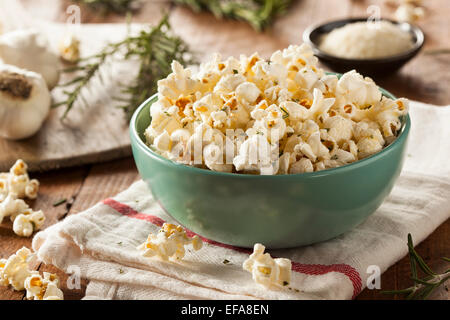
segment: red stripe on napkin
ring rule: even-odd
[[[310,275],[321,275],[333,272],[341,273],[347,276],[353,284],[353,293],[352,300],[360,293],[362,286],[362,281],[360,276],[356,269],[346,264],[334,264],[330,265],[312,264],[303,264],[296,262],[292,262],[292,270],[299,273]],[[123,215],[129,217],[147,221],[160,227],[166,222],[163,219],[149,214],[139,213],[129,206],[110,198],[103,201],[103,203]],[[217,242],[198,235],[203,241],[209,244],[229,249],[243,253],[251,254],[253,250],[233,246]],[[193,232],[187,229],[186,230],[186,234],[190,237],[197,235]]]

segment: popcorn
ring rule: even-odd
[[[42,211],[32,211],[22,198],[26,197],[30,199],[36,199],[39,188],[39,181],[35,179],[30,180],[27,171],[27,164],[22,160],[17,160],[8,173],[0,173],[0,224],[8,215],[13,223],[13,230],[17,235],[25,237],[31,236],[33,232],[41,228],[45,219],[45,217]]]
[[[17,199],[17,194],[13,193],[9,193],[8,195],[3,202],[0,203],[0,224],[6,216],[11,216],[12,218],[28,209],[28,205],[21,199]]]
[[[273,174],[274,168],[272,165],[272,159],[279,156],[272,151],[274,151],[272,147],[263,134],[257,133],[246,140],[240,147],[239,151],[239,155],[233,159],[233,163],[237,171],[252,172],[256,172],[262,174],[262,172]]]
[[[7,197],[9,192],[8,187],[8,180],[3,178],[0,178],[0,203],[5,200],[6,196]],[[1,220],[0,222],[1,224]]]
[[[27,170],[28,168],[27,164],[22,160],[19,159],[10,169],[9,173],[2,173],[0,177],[0,201],[4,200],[6,193],[15,193],[17,197],[22,199],[26,197],[32,199],[36,199],[39,187],[39,182],[34,179],[30,181]]]
[[[200,250],[202,247],[202,241],[197,235],[190,239],[187,235],[185,231],[182,227],[167,223],[165,223],[157,234],[150,234],[145,242],[138,247],[137,250],[143,251],[141,256],[148,257],[152,257],[156,256],[164,260],[174,259],[179,260],[183,259],[185,255],[185,246],[191,244],[194,250]]]
[[[265,247],[260,244],[255,244],[253,253],[249,257],[243,264],[243,269],[253,274],[252,277],[255,282],[267,288],[270,288],[280,286],[288,286],[291,280],[291,271],[292,265],[290,259],[280,258],[273,259],[269,253],[264,253]]]
[[[242,100],[248,103],[254,103],[256,99],[257,99],[261,92],[260,91],[256,85],[250,82],[243,82],[236,87],[236,96],[238,100]]]
[[[312,164],[311,160],[310,160],[306,158],[301,158],[300,160],[292,164],[290,168],[289,173],[294,174],[308,172],[313,172],[314,170],[313,164]]]
[[[413,23],[425,16],[425,10],[421,7],[417,7],[412,3],[404,3],[399,6],[395,12],[395,18],[397,21],[404,22]]]
[[[11,168],[10,170],[10,174],[16,176],[21,176],[27,174],[27,171],[28,167],[24,161],[19,159],[16,162]]]
[[[176,100],[186,92],[192,93],[197,91],[197,81],[191,78],[191,71],[189,68],[185,69],[183,67],[179,62],[173,61],[171,66],[172,66],[173,73],[169,75],[166,79],[160,80],[158,82],[158,94],[162,96],[167,96],[169,99]]]
[[[362,159],[367,157],[375,153],[379,152],[382,148],[382,146],[376,138],[372,137],[364,137],[357,143],[358,153],[359,158]]]
[[[62,59],[68,62],[73,63],[77,61],[80,57],[80,42],[78,38],[77,38],[72,34],[66,34],[61,40],[59,44],[59,52]]]
[[[24,283],[24,286],[26,290],[26,295],[27,299],[32,300],[64,300],[64,296],[63,292],[59,288],[59,281],[58,277],[54,274],[43,272],[44,278],[38,272],[34,272],[28,277],[27,277]]]
[[[353,127],[354,125],[352,121],[341,116],[337,115],[332,117],[327,118],[324,122],[324,126],[328,131],[328,135],[334,139],[335,141],[339,143],[347,141],[351,139],[353,134]]]
[[[23,247],[14,254],[10,256],[7,260],[2,259],[0,263],[0,281],[5,285],[11,285],[16,291],[24,290],[24,285],[25,279],[31,275],[31,272],[28,268],[28,261],[32,256],[31,252],[27,247]]]
[[[9,285],[9,281],[8,280],[4,274],[4,269],[6,265],[7,261],[6,259],[0,259],[0,285],[4,286],[8,286]]]
[[[167,131],[165,129],[160,135],[155,138],[154,143],[155,147],[159,150],[165,151],[169,151],[170,146],[171,144],[170,137]]]
[[[41,211],[34,211],[29,209],[16,216],[13,223],[13,231],[18,235],[23,237],[27,237],[31,236],[34,232],[38,230],[43,226],[45,219],[44,213],[40,210]]]
[[[214,92],[217,93],[227,93],[234,92],[239,85],[245,82],[245,77],[239,74],[236,75],[232,74],[234,75],[229,75],[225,76],[222,78],[220,80],[214,88]]]
[[[223,149],[221,145],[214,143],[209,143],[203,150],[203,154],[205,165],[210,169],[215,171],[224,172],[232,172],[232,164],[224,164],[224,160]]]
[[[25,191],[25,196],[30,199],[36,199],[37,197],[38,192],[40,184],[38,180],[34,179],[32,181],[31,179],[27,185],[26,184]]]
[[[337,149],[333,152],[332,159],[335,159],[339,161],[344,164],[346,164],[354,162],[357,156],[355,151],[354,153],[353,150],[348,151],[338,148],[340,149]],[[354,142],[352,140],[352,142],[354,146]]]
[[[357,107],[362,108],[372,105],[380,101],[382,95],[377,86],[371,78],[367,77],[363,78],[363,76],[359,74],[354,70],[346,73],[338,80],[337,86],[337,94],[342,96],[342,97],[346,103],[354,103]]]
[[[200,70],[193,74],[189,68],[184,68],[176,61],[172,63],[172,74],[158,82],[158,101],[153,104],[151,110],[152,122],[145,132],[148,144],[163,156],[174,161],[215,171],[274,175],[317,171],[352,163],[381,150],[396,138],[401,127],[401,117],[408,113],[408,102],[404,99],[391,100],[383,96],[373,80],[354,71],[347,72],[340,79],[335,75],[327,75],[318,65],[318,61],[309,45],[298,46],[292,45],[285,49],[273,53],[269,61],[265,61],[256,54],[223,60],[219,54],[200,66]]]

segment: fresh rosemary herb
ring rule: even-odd
[[[123,104],[119,106],[126,114],[128,121],[140,104],[157,91],[157,81],[166,77],[171,73],[171,61],[176,60],[185,66],[194,62],[186,44],[179,37],[171,35],[171,28],[166,14],[158,25],[148,30],[143,30],[137,35],[130,35],[122,41],[106,45],[100,52],[92,56],[79,60],[76,66],[64,71],[77,74],[71,82],[61,85],[72,89],[63,91],[67,99],[58,103],[52,107],[66,106],[63,119],[80,99],[86,104],[86,100],[83,95],[85,88],[89,87],[91,81],[97,78],[102,82],[101,69],[110,59],[126,60],[137,59],[140,64],[138,73],[132,83],[123,86],[121,91],[124,96],[114,98]]]
[[[57,207],[67,202],[67,199],[63,199],[59,200],[54,203],[53,202],[53,207]]]
[[[83,4],[93,10],[91,11],[99,12],[103,14],[111,13],[109,12],[120,14],[124,14],[138,10],[141,7],[142,1],[136,0],[72,0],[72,1]]]
[[[450,268],[440,275],[431,270],[420,255],[415,251],[412,239],[411,234],[408,234],[408,248],[411,270],[412,279],[414,283],[411,287],[405,289],[388,291],[382,291],[383,294],[395,294],[404,295],[409,300],[413,299],[416,300],[424,300],[436,289],[450,279]],[[419,280],[418,273],[418,267],[427,275],[423,278]],[[445,261],[450,262],[450,258],[441,258]]]
[[[289,114],[287,110],[282,107],[279,108],[283,111],[284,114],[282,118],[285,119],[289,117]]]
[[[193,10],[197,12],[204,10],[210,11],[218,18],[229,18],[244,21],[250,24],[255,29],[258,31],[262,31],[271,24],[276,17],[285,13],[292,0],[250,0],[246,1],[240,0],[174,0],[175,3],[189,6]]]

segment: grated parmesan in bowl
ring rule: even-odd
[[[411,33],[403,30],[398,26],[388,21],[369,22],[360,22],[350,23],[335,29],[323,36],[319,45],[319,48],[326,53],[338,57],[350,59],[374,59],[395,56],[413,49],[414,43]]]

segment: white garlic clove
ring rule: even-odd
[[[0,65],[0,137],[14,140],[23,139],[32,136],[40,129],[50,110],[51,102],[51,96],[43,77],[39,74],[9,65]]]
[[[59,56],[49,48],[49,44],[47,38],[43,35],[33,30],[26,29],[28,30],[19,30],[7,33],[0,36],[0,57],[4,63],[12,65],[41,74],[50,90],[56,86],[59,80],[60,73],[59,68]]]

